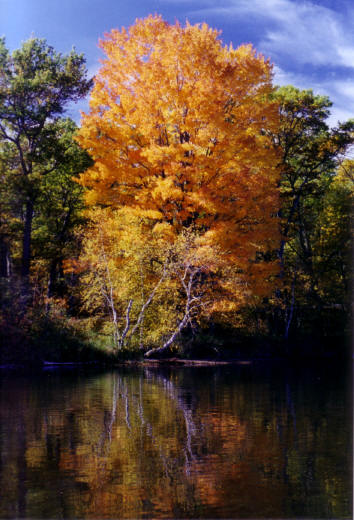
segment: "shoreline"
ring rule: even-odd
[[[24,370],[25,371],[40,370],[42,371],[51,370],[85,368],[99,368],[108,369],[124,367],[190,367],[236,366],[247,366],[271,363],[290,363],[296,365],[304,363],[308,364],[328,362],[336,364],[340,364],[353,362],[354,358],[352,355],[350,357],[316,356],[305,356],[292,357],[294,356],[257,357],[226,359],[221,360],[215,359],[201,359],[169,358],[157,359],[116,360],[112,362],[103,361],[99,360],[95,361],[76,361],[70,362],[44,361],[40,363],[0,363],[0,371]]]

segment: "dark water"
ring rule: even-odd
[[[65,518],[352,518],[351,394],[348,373],[333,367],[299,368],[251,365],[205,368],[125,369],[102,373],[84,373],[76,371],[44,371],[36,376],[0,375],[0,517]]]

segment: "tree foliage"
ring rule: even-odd
[[[354,120],[339,124],[337,128],[329,129],[326,120],[329,116],[329,109],[332,104],[328,97],[316,95],[310,90],[300,90],[292,86],[285,86],[277,89],[274,96],[279,104],[280,122],[278,130],[273,136],[274,145],[281,151],[281,190],[283,203],[282,208],[282,235],[285,240],[282,242],[280,254],[282,258],[286,238],[294,232],[300,233],[301,206],[306,197],[314,194],[320,183],[321,176],[331,174],[347,149],[353,142]]]
[[[43,177],[55,171],[65,160],[66,151],[61,140],[58,119],[63,113],[67,102],[77,101],[85,96],[91,86],[91,81],[86,78],[85,58],[72,50],[67,56],[63,56],[42,40],[31,38],[23,44],[21,48],[10,54],[6,48],[4,38],[0,42],[0,144],[7,143],[11,146],[11,162],[7,167],[8,174],[12,170],[12,183],[19,191],[18,198],[24,206],[23,218],[22,262],[21,275],[26,280],[30,274],[32,223],[40,193],[40,184]]]
[[[328,98],[290,86],[272,87],[272,65],[247,44],[236,49],[222,45],[218,32],[205,25],[170,25],[158,16],[150,16],[127,29],[110,31],[99,44],[106,55],[94,82],[89,113],[84,114],[79,132],[74,122],[64,117],[66,103],[84,98],[92,84],[86,77],[85,58],[74,51],[64,57],[42,40],[32,38],[11,55],[2,39],[0,43],[0,326],[8,345],[21,345],[28,336],[38,337],[53,318],[52,329],[75,331],[78,315],[86,324],[77,335],[93,326],[94,334],[113,337],[114,350],[141,348],[148,355],[166,350],[180,338],[194,338],[199,328],[215,340],[215,329],[239,334],[242,326],[247,335],[287,338],[298,335],[334,336],[346,328],[345,318],[350,312],[353,176],[353,161],[344,157],[353,141],[354,122],[349,121],[331,129],[327,123],[331,103]]]
[[[116,350],[140,348],[146,350],[152,345],[159,346],[163,342],[163,350],[173,343],[186,326],[193,332],[200,326],[205,325],[212,317],[219,320],[222,315],[229,316],[243,302],[247,301],[252,294],[245,281],[245,277],[236,266],[230,265],[227,254],[214,246],[208,246],[190,229],[185,229],[177,236],[169,234],[169,226],[157,226],[151,219],[142,217],[140,212],[125,207],[119,210],[98,207],[91,209],[87,215],[91,224],[85,228],[83,249],[78,260],[66,262],[66,270],[82,273],[80,287],[83,310],[93,317],[92,325],[103,333],[112,334]]]
[[[90,101],[90,113],[84,116],[78,140],[95,161],[94,166],[81,176],[81,183],[90,189],[88,201],[120,207],[124,205],[154,212],[155,219],[170,224],[178,230],[193,223],[202,231],[208,230],[232,250],[237,250],[237,259],[249,256],[252,240],[240,239],[243,245],[237,248],[235,236],[253,235],[253,243],[263,239],[266,224],[273,225],[271,217],[277,206],[277,196],[274,187],[277,177],[273,153],[263,129],[274,127],[276,120],[276,107],[268,98],[271,91],[271,66],[248,45],[236,50],[222,46],[217,33],[206,26],[171,26],[158,17],[150,17],[137,23],[127,31],[113,31],[100,43],[107,56],[96,78]]]
[[[236,50],[222,45],[217,32],[205,25],[170,25],[157,16],[151,16],[126,30],[113,30],[100,44],[106,55],[95,81],[91,97],[89,114],[84,115],[77,141],[91,154],[95,164],[80,176],[80,183],[88,189],[87,203],[110,206],[114,209],[129,208],[142,218],[150,219],[156,231],[163,230],[174,240],[187,229],[194,234],[200,247],[213,247],[221,250],[243,279],[264,293],[266,276],[274,271],[274,263],[265,264],[263,252],[274,248],[278,238],[276,219],[278,204],[277,184],[278,180],[277,156],[269,137],[271,131],[275,132],[278,119],[276,103],[270,99],[272,74],[271,65],[250,46],[242,46]],[[198,269],[198,260],[194,259],[193,269]]]
[[[296,315],[299,323],[306,321],[306,315],[311,307],[314,318],[320,319],[323,307],[330,305],[346,306],[348,295],[349,251],[350,249],[348,199],[350,192],[347,181],[343,185],[342,176],[338,169],[353,141],[354,121],[339,123],[337,127],[330,129],[327,123],[331,101],[325,96],[316,95],[310,90],[300,90],[292,86],[279,87],[273,96],[279,103],[280,120],[278,131],[272,136],[275,147],[279,149],[281,160],[280,200],[281,230],[281,239],[279,253],[281,263],[282,293],[278,292],[280,305],[283,309],[283,330],[287,338]],[[332,229],[332,240],[329,239],[328,229]]]

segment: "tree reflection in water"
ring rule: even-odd
[[[299,374],[288,371],[247,367],[209,368],[160,369],[150,368],[125,370],[94,375],[45,373],[39,377],[4,376],[0,389],[1,449],[0,484],[0,517],[159,518],[238,518],[275,517],[350,518],[351,490],[350,424],[349,399],[344,380],[308,370]]]

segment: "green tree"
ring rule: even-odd
[[[85,221],[82,214],[83,206],[83,188],[73,178],[90,166],[92,162],[87,153],[79,147],[73,138],[77,129],[76,123],[69,119],[60,119],[55,124],[55,137],[57,154],[60,148],[61,162],[55,170],[42,177],[37,202],[37,212],[33,221],[33,257],[37,262],[41,260],[44,264],[37,270],[47,285],[47,296],[51,297],[54,293],[62,292],[65,287],[60,287],[58,278],[63,279],[63,261],[68,258],[74,256],[79,247],[78,238],[75,232],[76,228]]]
[[[295,310],[297,294],[301,293],[302,305],[311,306],[319,314],[328,295],[320,291],[321,279],[324,275],[324,265],[328,263],[328,258],[334,259],[337,245],[331,243],[334,249],[321,256],[318,246],[318,238],[320,231],[320,222],[329,197],[328,193],[335,178],[336,169],[343,159],[348,148],[353,143],[354,120],[339,124],[336,128],[330,129],[327,124],[331,103],[328,97],[316,95],[310,90],[300,90],[292,86],[286,86],[276,89],[275,98],[279,104],[280,123],[278,132],[273,135],[273,143],[281,152],[281,228],[282,238],[279,249],[279,255],[282,267],[281,276],[284,282],[282,296],[285,313],[285,337],[288,337]],[[338,221],[338,226],[343,226],[343,221]]]
[[[17,249],[15,246],[16,237],[18,234],[15,229],[21,227],[20,221],[21,209],[21,205],[16,194],[16,185],[18,177],[18,162],[16,154],[11,143],[0,143],[0,278],[9,278],[12,272],[11,257],[11,250]],[[11,177],[9,174],[11,171]]]
[[[30,272],[32,232],[33,219],[41,193],[41,180],[58,169],[65,153],[57,138],[58,134],[57,120],[61,117],[68,102],[77,101],[85,97],[91,86],[91,80],[87,79],[84,57],[72,50],[66,57],[57,52],[43,40],[32,38],[23,44],[21,48],[10,54],[6,48],[4,39],[0,39],[0,142],[10,143],[12,159],[15,163],[8,167],[8,173],[12,172],[12,190],[17,192],[17,196],[23,207],[23,236],[21,250],[21,280],[27,285]]]
[[[313,226],[313,263],[316,274],[317,291],[321,300],[330,308],[342,309],[347,314],[351,313],[350,296],[352,267],[351,256],[351,249],[353,233],[353,222],[352,217],[354,190],[354,160],[347,159],[337,168],[335,176],[331,177],[324,194],[320,200],[316,220]]]

